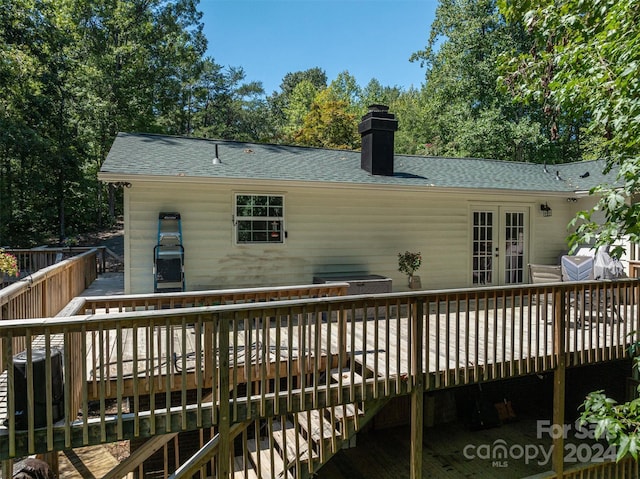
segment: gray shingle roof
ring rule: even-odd
[[[390,185],[420,187],[463,188],[550,192],[566,192],[585,191],[596,185],[613,181],[613,174],[603,175],[604,161],[590,161],[548,166],[545,173],[543,165],[538,164],[479,159],[430,157],[395,155],[395,173],[392,177],[372,175],[360,168],[360,152],[352,151],[202,139],[146,134],[119,133],[101,169],[100,178],[110,181],[131,181],[138,177],[179,177],[209,179],[219,178],[276,181],[292,181],[371,185]],[[216,144],[221,164],[213,165]],[[581,178],[588,171],[588,176]]]

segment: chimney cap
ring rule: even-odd
[[[371,112],[388,112],[390,107],[382,104],[372,104],[368,106],[368,111]]]

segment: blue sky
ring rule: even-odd
[[[425,47],[438,0],[201,0],[199,8],[203,13],[204,32],[209,42],[208,54],[220,65],[244,67],[247,81],[261,81],[267,95],[278,89],[282,79],[287,73],[319,67],[325,71],[329,82],[346,69],[363,87],[373,78],[377,78],[383,86],[418,87],[424,82],[425,71],[419,64],[408,62],[411,54]]]

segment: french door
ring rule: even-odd
[[[526,281],[526,267],[528,260],[528,208],[500,207],[475,207],[472,212],[472,284],[493,285],[518,284]]]

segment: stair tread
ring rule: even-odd
[[[278,478],[295,479],[289,470],[285,474],[284,466],[284,462],[281,456],[274,449],[273,458],[273,463],[274,470],[271,469],[271,451],[270,444],[268,439],[260,439],[259,446],[256,451],[256,443],[255,439],[247,441],[247,449],[256,467],[258,463],[258,454],[260,457],[260,464],[261,466],[260,477],[267,479]]]
[[[334,416],[337,421],[341,421],[345,419],[350,419],[356,416],[356,414],[361,417],[365,413],[358,407],[354,404],[347,404],[343,405],[335,406],[334,411]]]
[[[311,437],[312,441],[317,442],[321,439],[331,439],[336,434],[335,427],[317,410],[312,410],[298,413],[298,421],[302,429],[306,430],[307,437]],[[311,430],[309,432],[308,415],[311,417]]]
[[[243,456],[236,456],[234,459],[234,479],[245,479],[245,469],[243,463]],[[251,468],[247,469],[246,479],[259,479],[254,469]]]
[[[309,458],[309,446],[307,440],[300,433],[296,432],[294,425],[288,420],[286,420],[284,432],[282,430],[282,425],[280,421],[274,421],[273,426],[273,436],[282,451],[284,448],[284,439],[286,435],[286,444],[287,456],[289,463],[294,463],[297,456],[295,446],[296,448],[296,435],[298,440],[298,444],[301,452],[300,457],[300,462],[306,462]],[[311,454],[312,459],[317,459],[317,454],[312,449]]]
[[[331,374],[332,380],[338,383],[341,376],[342,385],[359,384],[363,383],[363,379],[361,375],[354,371],[353,376],[353,382],[351,372],[349,368],[342,369],[332,369]]]

